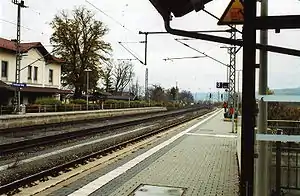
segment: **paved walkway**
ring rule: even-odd
[[[197,128],[185,135],[187,135],[182,141],[163,156],[158,159],[148,167],[115,191],[111,195],[117,196],[130,194],[136,186],[142,183],[145,184],[167,186],[186,188],[186,195],[213,196],[217,196],[226,195],[231,196],[238,195],[238,168],[236,158],[236,138],[230,137],[231,123],[222,122],[222,114],[220,114],[206,124]],[[97,196],[97,193],[92,194]],[[217,137],[210,137],[214,135]]]
[[[239,191],[238,168],[236,156],[236,135],[231,133],[231,123],[223,122],[222,111],[209,120],[204,120],[176,135],[173,140],[168,143],[164,142],[166,145],[159,149],[154,150],[157,146],[151,149],[139,156],[127,162],[106,174],[91,180],[93,178],[79,180],[73,187],[77,188],[70,193],[70,188],[64,192],[55,192],[56,195],[69,195],[73,196],[80,195],[102,196],[145,195],[140,193],[144,192],[153,192],[155,196],[160,192],[164,191],[163,187],[169,187],[169,191],[174,193],[173,195],[180,195],[184,192],[186,196],[233,196],[238,195]],[[139,158],[148,152],[149,156],[143,159]],[[161,186],[159,188],[151,187],[153,186]],[[142,187],[140,185],[151,185]],[[140,192],[133,194],[136,191]]]

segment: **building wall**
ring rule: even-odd
[[[25,83],[30,86],[45,87],[49,87],[60,88],[61,86],[61,65],[59,64],[53,64],[55,63],[48,64],[42,59],[38,61],[31,65],[32,67],[32,78],[30,81],[28,78],[28,67],[25,66],[27,66],[38,59],[40,59],[42,56],[37,49],[31,49],[25,54],[27,55],[22,57],[21,65],[21,69],[24,68],[21,72],[21,77],[20,79],[21,83]],[[15,54],[6,52],[0,51],[0,64],[2,60],[3,61],[8,61],[8,77],[6,78],[2,77],[0,71],[0,76],[1,80],[9,84],[14,82],[15,81],[16,59]],[[49,81],[49,70],[52,69],[53,71],[53,81],[51,84]],[[38,72],[36,82],[34,79],[34,67],[38,67]]]
[[[48,87],[53,87],[60,88],[61,86],[61,66],[58,64],[52,64],[54,63],[46,65],[45,70],[46,70],[45,73],[45,86]],[[52,84],[50,83],[49,82],[49,71],[50,69],[53,70],[53,80]]]
[[[8,76],[7,78],[2,76],[2,71],[0,71],[0,77],[2,81],[7,82],[13,82],[15,79],[15,74],[16,62],[15,55],[11,53],[4,52],[0,50],[0,69],[2,65],[1,61],[7,61],[8,63]]]
[[[27,56],[24,56],[22,59],[21,63],[21,67],[26,69],[21,71],[21,81],[28,84],[29,85],[33,86],[44,87],[45,81],[45,72],[44,74],[45,67],[45,63],[44,59],[38,61],[31,65],[32,67],[32,78],[30,81],[28,78],[28,68],[24,68],[27,66],[38,59],[39,59],[43,56],[35,49],[32,49],[28,51]],[[35,82],[34,77],[34,67],[37,67],[38,69],[37,79]]]

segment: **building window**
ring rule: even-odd
[[[32,66],[28,66],[28,80],[32,80]]]
[[[49,83],[52,83],[53,81],[53,70],[51,69],[49,69]]]
[[[37,81],[38,73],[38,67],[34,67],[34,80]]]
[[[2,61],[1,66],[1,77],[8,77],[8,62],[6,61]]]

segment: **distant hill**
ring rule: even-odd
[[[292,88],[280,89],[275,89],[273,90],[276,95],[300,95],[300,87],[296,88]]]
[[[270,89],[277,95],[299,95],[300,97],[300,87],[296,88],[292,88],[278,89]],[[207,100],[208,98],[209,92],[196,92],[198,93],[194,93],[193,94],[194,97],[195,95],[196,94],[196,98],[197,102],[199,100]],[[218,93],[216,92],[212,92],[212,95],[214,100],[218,100]],[[258,95],[257,91],[256,93],[256,97]]]
[[[201,92],[198,92],[193,94],[195,96],[195,100],[200,101],[198,100],[203,100],[207,99],[207,97],[208,93]]]

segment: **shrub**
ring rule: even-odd
[[[149,103],[143,100],[141,101],[137,101],[137,105],[138,103],[140,107],[150,106],[149,105]]]
[[[40,98],[37,98],[37,101],[36,99],[35,104],[42,105],[61,105],[62,103],[61,101],[51,97],[44,97]]]
[[[119,102],[116,100],[107,100],[106,99],[105,104],[115,104]]]
[[[151,106],[160,107],[164,105],[163,102],[155,102],[155,101],[151,103]]]
[[[75,100],[71,100],[70,103],[73,104],[79,104],[80,105],[88,103],[85,101],[87,100],[81,99],[73,99]]]
[[[106,99],[105,104],[115,104],[122,105],[130,103],[128,102],[130,101],[116,100],[107,100]]]

